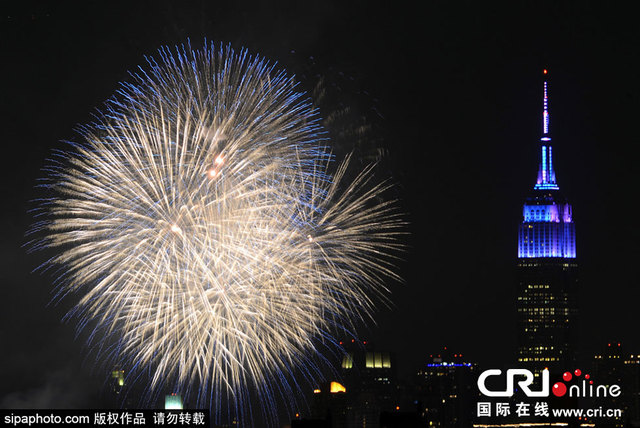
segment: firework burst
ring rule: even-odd
[[[130,367],[130,379],[145,371],[151,393],[176,388],[218,415],[246,418],[251,393],[259,398],[262,415],[273,416],[275,395],[290,401],[299,387],[289,374],[295,368],[312,380],[319,372],[315,365],[321,346],[334,346],[334,335],[353,329],[353,322],[370,316],[375,302],[385,298],[384,278],[395,277],[388,256],[396,250],[402,222],[393,203],[381,201],[379,196],[386,186],[371,184],[369,168],[348,185],[342,184],[346,163],[334,167],[319,117],[304,94],[297,90],[294,80],[263,59],[230,48],[209,46],[199,51],[163,49],[109,100],[94,122],[80,129],[84,140],[51,162],[46,186],[55,195],[41,204],[45,218],[34,227],[45,236],[35,246],[59,248],[47,266],[62,266],[60,294],[77,293],[81,298],[70,314],[89,335],[90,346],[99,350],[101,360]]]

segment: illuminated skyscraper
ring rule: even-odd
[[[537,374],[546,367],[553,371],[563,370],[570,366],[573,359],[574,332],[577,310],[576,294],[577,286],[576,240],[571,206],[561,194],[556,179],[553,160],[548,91],[548,71],[544,70],[543,90],[542,135],[540,139],[540,151],[541,155],[537,181],[523,208],[523,222],[519,225],[517,311],[518,344],[517,357],[519,366],[530,369]]]

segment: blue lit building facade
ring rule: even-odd
[[[572,207],[561,194],[554,169],[549,107],[547,71],[545,69],[543,87],[542,135],[540,139],[540,164],[536,183],[532,192],[526,199],[523,209],[523,220],[519,226],[518,253],[517,327],[518,331],[517,359],[519,367],[528,368],[537,374],[545,367],[558,372],[572,366],[577,308],[577,275],[575,227],[573,221]]]

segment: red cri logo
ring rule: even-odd
[[[567,392],[567,386],[562,382],[556,382],[552,388],[552,392],[555,396],[560,397],[564,396]],[[575,376],[577,381],[582,374],[581,369],[576,369],[573,373],[569,372],[565,372],[562,377],[565,382],[570,382]],[[590,374],[585,374],[584,379],[589,381],[592,386],[593,382],[590,378]]]

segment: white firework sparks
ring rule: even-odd
[[[393,203],[380,201],[379,196],[386,186],[370,184],[370,170],[363,171],[352,184],[342,185],[346,162],[333,173],[319,117],[291,78],[260,58],[211,45],[201,51],[161,49],[159,61],[149,60],[149,67],[132,76],[134,82],[123,84],[94,122],[81,130],[85,140],[50,167],[50,187],[56,195],[43,205],[48,217],[35,227],[47,236],[36,245],[60,248],[50,264],[64,266],[62,293],[77,292],[82,297],[72,313],[81,329],[89,328],[91,345],[100,348],[100,356],[110,362],[126,363],[150,374],[150,392],[169,387],[187,391],[198,404],[210,406],[214,414],[230,413],[238,417],[249,407],[249,390],[260,398],[262,411],[273,415],[274,394],[290,397],[298,388],[289,373],[296,368],[312,378],[318,373],[312,362],[319,342],[331,346],[335,334],[353,328],[353,322],[370,316],[375,302],[387,295],[383,279],[394,276],[388,256],[398,248],[402,222]]]

